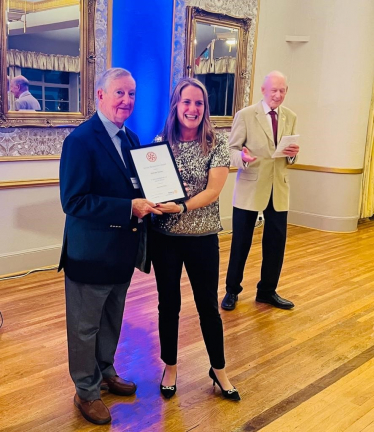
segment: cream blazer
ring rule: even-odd
[[[289,183],[286,164],[293,163],[286,157],[272,159],[271,157],[275,150],[275,146],[272,129],[267,120],[261,101],[256,104],[245,108],[237,112],[234,119],[229,139],[230,155],[232,165],[239,168],[234,189],[233,206],[241,209],[255,211],[263,211],[268,204],[273,189],[273,204],[276,211],[288,211],[289,205]],[[279,106],[278,117],[278,143],[283,135],[295,135],[296,119],[296,114],[287,108]],[[245,165],[242,160],[241,153],[243,146],[246,146],[252,156],[257,156],[256,160]]]

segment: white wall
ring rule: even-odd
[[[20,161],[22,157],[41,155],[57,155],[61,150],[62,142],[69,132],[71,128],[46,128],[29,127],[25,128],[5,129],[0,128],[0,155],[6,158],[0,157],[0,275],[25,271],[39,267],[57,264],[59,259],[64,225],[64,215],[60,205],[58,185],[35,187],[4,189],[4,182],[41,179],[58,179],[58,173],[59,161],[46,159],[35,161]],[[107,62],[107,24],[108,0],[96,0],[95,25],[95,48],[96,54],[95,73],[99,74],[105,69]],[[12,163],[4,161],[8,156],[14,156]]]
[[[374,0],[261,0],[255,72],[253,102],[261,98],[260,86],[264,76],[271,70],[278,69],[289,77],[289,92],[284,103],[298,114],[298,131],[301,135],[301,149],[297,163],[332,168],[363,168],[366,133],[374,74]],[[334,231],[352,231],[357,225],[360,194],[361,175],[290,170],[291,196],[289,221],[296,224]],[[306,43],[290,43],[285,41],[286,35],[309,36],[310,41]]]
[[[298,163],[325,167],[348,168],[362,168],[365,138],[374,73],[374,0],[261,0],[255,74],[253,103],[261,98],[260,86],[264,75],[275,68],[283,71],[289,78],[290,89],[285,104],[298,114],[301,139],[301,150]],[[59,202],[58,186],[14,189],[0,189],[0,275],[58,263],[64,218]],[[289,222],[327,230],[344,231],[354,230],[357,224],[361,175],[290,170],[291,186],[291,199]],[[58,178],[58,161],[18,162],[0,162],[0,181],[29,179]],[[224,229],[231,229],[232,193],[236,173],[232,172],[219,199]],[[310,42],[293,44],[285,42],[285,35],[310,35]]]
[[[220,195],[219,201],[220,207],[220,213],[221,221],[223,229],[228,231],[232,229],[232,203],[233,191],[237,172],[230,172],[228,178],[222,191]]]
[[[0,275],[56,264],[59,258],[63,231],[64,218],[59,199],[59,186],[52,186],[0,189],[0,218],[2,227],[0,231]],[[6,162],[0,161],[0,183],[15,180],[58,179],[59,160],[45,160],[43,161],[24,161]]]

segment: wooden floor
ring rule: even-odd
[[[159,384],[162,372],[157,331],[157,296],[153,277],[136,273],[127,298],[122,335],[116,359],[117,371],[138,383],[136,396],[126,398],[103,393],[103,399],[110,408],[113,420],[111,425],[99,427],[85,421],[73,405],[74,388],[68,374],[65,324],[63,276],[53,271],[31,275],[26,278],[0,282],[0,310],[4,316],[4,324],[0,331],[0,430],[4,432],[133,431],[154,431],[177,432],[193,431],[332,432],[374,432],[374,221],[360,224],[358,232],[349,234],[326,233],[290,226],[286,255],[279,291],[281,295],[294,301],[297,307],[290,312],[254,303],[255,287],[259,276],[261,257],[261,228],[256,230],[253,246],[246,268],[244,288],[235,311],[229,312],[222,311],[225,333],[227,367],[230,378],[240,391],[243,400],[237,404],[224,400],[207,375],[209,366],[189,285],[185,275],[183,281],[183,301],[180,331],[178,390],[176,396],[167,402],[160,397]],[[231,236],[222,236],[219,298],[223,297]]]

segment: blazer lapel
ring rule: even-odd
[[[279,106],[278,113],[278,131],[277,135],[278,139],[278,142],[280,142],[282,136],[286,121],[286,117],[281,107],[282,106]]]
[[[95,116],[92,118],[94,122],[94,128],[97,134],[97,137],[100,143],[101,143],[112,158],[115,163],[117,164],[121,171],[124,175],[126,179],[132,187],[132,184],[129,173],[125,166],[114,145],[104,126],[96,113]]]
[[[274,142],[273,131],[272,131],[265,113],[263,109],[262,103],[261,101],[257,104],[256,111],[256,117],[260,124],[263,129],[271,141]]]

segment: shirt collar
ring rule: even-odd
[[[20,94],[18,98],[21,98],[22,96],[26,96],[30,94],[32,94],[27,90],[25,91]]]
[[[262,100],[262,104],[264,109],[265,114],[267,114],[271,111],[273,111],[272,110],[264,100]],[[278,114],[279,107],[277,107],[277,108],[273,110],[274,111]]]
[[[126,134],[125,125],[123,125],[121,129],[119,128],[111,121],[99,110],[97,110],[97,113],[104,126],[110,137],[112,139],[117,135],[120,130],[123,130]]]

